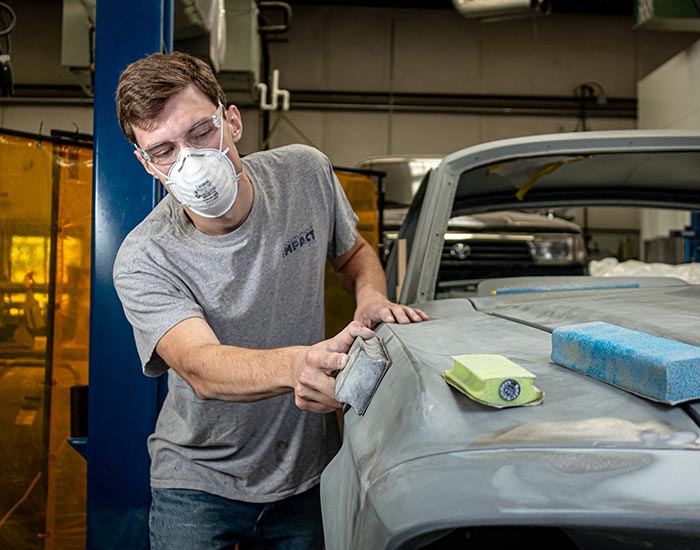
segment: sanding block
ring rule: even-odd
[[[603,322],[592,322],[558,327],[552,332],[552,344],[551,359],[559,364],[652,400],[672,404],[700,398],[700,347]]]
[[[389,358],[379,337],[374,336],[366,340],[358,336],[348,351],[348,361],[336,378],[336,401],[348,404],[359,416],[364,414],[374,394],[390,364]]]
[[[502,408],[529,405],[536,405],[542,401],[545,394],[534,385],[535,375],[502,355],[494,354],[467,354],[452,357],[454,365],[451,369],[441,372],[447,383],[459,390],[473,400],[485,405],[497,408]]]

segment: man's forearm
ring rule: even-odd
[[[293,375],[295,366],[303,359],[304,347],[290,347],[266,350],[261,350],[222,345],[208,324],[202,318],[189,318],[182,321],[169,330],[158,343],[156,351],[169,366],[190,384],[197,395],[204,399],[219,399],[229,401],[252,401],[285,393],[293,390]]]
[[[303,360],[305,348],[299,346],[266,350],[256,350],[217,344],[206,344],[191,349],[180,358],[171,362],[170,366],[188,382],[200,398],[242,402],[251,402],[291,392],[294,388],[294,370],[297,364]]]
[[[183,320],[167,332],[158,343],[156,351],[169,366],[189,383],[197,395],[203,399],[215,399],[227,401],[250,402],[279,395],[293,391],[296,405],[301,409],[316,412],[328,412],[340,406],[335,399],[335,371],[344,367],[348,358],[346,353],[356,336],[371,337],[372,331],[358,323],[351,323],[334,337],[310,346],[293,346],[259,350],[221,344],[209,325],[201,318],[196,317]]]
[[[358,235],[358,246],[351,250],[349,254],[334,265],[336,275],[345,289],[354,296],[358,307],[368,300],[376,299],[378,295],[386,299],[387,293],[385,275],[376,253],[366,241]]]
[[[354,295],[358,309],[370,302],[375,302],[380,299],[387,299],[387,288],[384,274],[378,261],[376,265],[369,263],[365,265],[367,266],[358,273],[354,283]]]
[[[382,322],[390,322],[406,323],[423,321],[428,319],[427,315],[419,309],[394,303],[388,300],[385,276],[377,255],[372,248],[359,234],[356,243],[349,252],[336,259],[333,263],[336,274],[344,286],[356,299],[356,307],[354,319],[365,326],[373,327]]]

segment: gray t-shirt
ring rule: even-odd
[[[251,214],[239,228],[225,236],[208,236],[194,228],[181,207],[169,195],[126,237],[115,260],[114,284],[133,329],[144,372],[150,376],[160,375],[169,368],[155,350],[158,341],[168,330],[186,318],[201,317],[207,321],[223,344],[260,349],[312,344],[324,339],[323,296],[325,261],[348,251],[354,243],[356,218],[334,174],[329,160],[315,149],[297,144],[250,155],[243,159],[244,170],[253,184],[254,198]],[[270,502],[296,494],[317,484],[321,473],[337,450],[339,443],[336,415],[303,412],[296,407],[292,393],[250,403],[239,403],[199,399],[186,381],[172,370],[168,371],[168,394],[149,442],[152,487],[194,489],[248,502]]]

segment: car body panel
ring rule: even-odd
[[[557,291],[502,294],[495,296],[473,298],[472,304],[480,311],[543,329],[549,332],[560,326],[597,321],[603,321],[657,336],[680,341],[700,347],[700,285],[689,285],[677,280],[661,286],[648,285],[637,288],[624,288],[624,281],[634,281],[634,278],[591,278],[587,283],[592,290],[586,291],[565,290]],[[548,282],[548,278],[538,278],[538,283],[548,288],[556,289],[556,285]],[[508,288],[507,278],[498,288]],[[569,287],[561,285],[561,289],[574,288],[572,280]],[[579,284],[584,284],[585,278],[578,278]],[[600,284],[600,291],[594,288]],[[561,284],[566,284],[562,277]],[[620,288],[614,288],[617,283]]]
[[[532,277],[483,281],[472,296],[435,300],[437,274],[448,220],[455,216],[500,209],[516,200],[528,207],[556,207],[563,196],[583,205],[584,195],[595,205],[658,205],[700,209],[700,133],[630,131],[526,138],[473,147],[445,158],[419,190],[398,236],[407,239],[409,257],[401,302],[415,304],[431,316],[429,321],[403,325],[386,323],[376,328],[392,363],[363,417],[348,408],[343,413],[344,445],[321,476],[321,494],[327,550],[437,548],[455,534],[462,545],[467,537],[485,536],[482,546],[470,543],[470,548],[501,547],[496,539],[502,532],[515,534],[509,543],[520,544],[524,536],[555,531],[569,544],[556,548],[698,548],[700,539],[700,400],[673,406],[659,403],[554,363],[550,358],[552,329],[590,321],[601,321],[700,346],[700,286],[664,277]],[[446,383],[441,373],[453,366],[453,354],[500,354],[533,373],[545,399],[538,405],[498,409],[479,404]],[[514,169],[495,178],[486,175],[493,164]],[[521,159],[548,157],[532,171]],[[612,192],[620,175],[625,174],[618,197]],[[577,157],[551,168],[552,158]],[[472,190],[466,186],[467,172],[477,176]],[[396,258],[387,266],[390,289]],[[512,197],[529,184],[519,200]],[[530,543],[548,546],[535,536]]]
[[[599,527],[633,525],[665,530],[670,517],[678,529],[700,533],[700,428],[682,407],[663,406],[554,364],[550,361],[551,336],[548,331],[500,316],[487,306],[490,300],[505,305],[517,295],[439,301],[420,305],[432,316],[429,322],[407,325],[382,325],[378,332],[393,363],[363,417],[350,410],[344,414],[345,438],[341,451],[322,474],[324,516],[336,524],[327,528],[327,548],[395,548],[419,535],[467,525],[528,524]],[[450,356],[467,353],[502,353],[537,376],[536,385],[546,394],[542,405],[497,410],[479,404],[451,388],[440,374],[453,365]],[[661,295],[693,290],[687,301],[700,308],[700,293],[695,286],[676,284],[666,287],[598,291],[610,295],[656,290]],[[589,303],[591,291],[546,292],[553,301]],[[664,479],[670,472],[687,482],[667,487]],[[648,477],[657,481],[658,487],[639,484]],[[639,299],[637,312],[643,312],[647,305]],[[682,528],[677,524],[684,514],[688,517]],[[566,323],[579,321],[573,313]]]

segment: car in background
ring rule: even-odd
[[[550,360],[553,329],[597,320],[700,347],[700,287],[672,277],[540,276],[483,280],[475,293],[440,286],[445,234],[452,218],[520,208],[542,211],[567,206],[624,206],[700,210],[700,132],[650,131],[637,130],[532,136],[478,145],[446,156],[419,187],[397,236],[407,243],[403,285],[397,285],[400,268],[396,246],[391,252],[386,267],[389,290],[400,303],[418,305],[431,319],[415,324],[381,324],[376,331],[391,363],[362,417],[349,407],[343,411],[343,446],[321,476],[321,496],[327,550],[382,549],[506,548],[522,545],[582,550],[593,549],[700,548],[700,399],[673,404],[653,400],[559,365]],[[497,353],[533,373],[545,398],[535,406],[492,408],[471,399],[445,382],[443,372],[453,366],[453,355]]]
[[[449,220],[441,257],[440,284],[448,288],[457,280],[459,286],[469,285],[474,291],[479,281],[487,278],[500,277],[544,275],[586,275],[588,258],[581,228],[576,224],[551,212],[521,211],[506,211],[454,216]],[[385,175],[381,179],[383,194],[383,249],[388,257],[413,198],[427,174],[439,165],[443,157],[424,155],[406,156],[395,155],[368,158],[359,162],[355,168]]]

